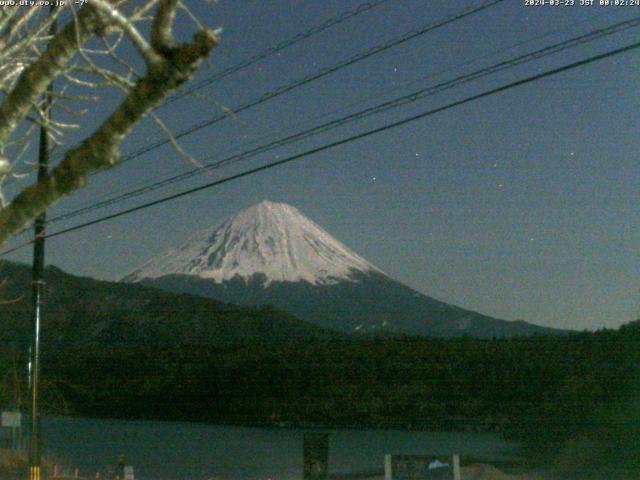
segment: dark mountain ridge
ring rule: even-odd
[[[222,301],[251,306],[270,304],[319,326],[347,333],[432,336],[443,337],[469,336],[483,338],[556,333],[560,331],[519,321],[515,322],[497,319],[440,301],[418,292],[391,278],[380,269],[344,245],[294,207],[285,204],[263,201],[236,214],[221,224],[200,232],[184,244],[154,258],[122,279],[126,282],[141,283],[169,291],[194,294]]]
[[[433,336],[438,337],[451,337],[468,336],[480,338],[506,337],[553,333],[565,333],[566,331],[538,326],[522,321],[509,321],[497,319],[434,299],[418,292],[377,272],[368,273],[354,272],[351,280],[322,285],[314,285],[308,282],[270,282],[267,286],[262,276],[258,274],[247,280],[237,277],[221,283],[191,275],[169,275],[158,278],[143,279],[141,284],[173,292],[189,293],[218,300],[247,306],[272,305],[319,326],[348,333]]]
[[[47,344],[70,346],[77,345],[98,345],[102,347],[130,345],[153,345],[198,344],[219,345],[243,343],[285,342],[296,338],[313,337],[324,338],[336,335],[269,306],[259,308],[243,307],[187,294],[176,294],[141,285],[104,281],[74,276],[54,267],[48,267],[45,272],[45,281],[43,335]],[[31,288],[31,269],[25,265],[3,262],[0,266],[0,280],[4,280],[0,295],[0,340],[4,345],[25,346],[30,334]]]

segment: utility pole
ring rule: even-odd
[[[40,470],[41,458],[40,449],[39,406],[40,356],[40,338],[44,283],[43,274],[45,259],[45,241],[44,237],[46,226],[46,211],[36,218],[34,228],[35,238],[33,254],[32,275],[32,339],[30,351],[30,374],[31,406],[29,452],[29,480],[40,480]],[[48,148],[48,129],[44,123],[40,129],[40,134],[38,168],[38,182],[48,175],[49,153]],[[44,108],[48,110],[50,102],[45,98]]]
[[[33,254],[32,275],[32,339],[30,351],[30,373],[31,407],[29,447],[29,480],[40,480],[41,472],[40,429],[39,406],[40,354],[40,343],[41,325],[44,284],[43,274],[45,261],[45,251],[46,211],[36,218],[34,226],[35,237]],[[51,117],[51,108],[53,92],[53,82],[48,87],[43,97],[42,108],[43,112],[40,130],[37,181],[45,180],[49,173],[49,142],[48,121]],[[57,29],[55,18],[49,30],[49,34],[55,34]],[[49,14],[54,15],[54,7],[52,6]]]

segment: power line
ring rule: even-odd
[[[505,85],[450,103],[444,106],[429,110],[398,121],[332,142],[283,159],[260,166],[223,179],[212,182],[171,195],[134,207],[49,234],[44,238],[51,238],[59,236],[145,209],[210,188],[242,178],[264,171],[349,143],[389,130],[393,129],[459,106],[484,98],[567,71],[640,48],[640,41],[632,44],[600,54],[509,83]],[[32,243],[32,240],[23,244],[0,253],[1,257]]]
[[[206,165],[136,189],[50,219],[49,223],[53,223],[70,218],[118,203],[187,179],[202,173],[233,162],[246,159],[287,144],[330,130],[357,120],[414,102],[421,99],[498,72],[572,48],[585,43],[635,27],[640,26],[640,16],[636,18],[607,26],[535,51],[518,56],[435,85],[424,88],[346,116],[325,123],[269,143]]]
[[[229,117],[230,114],[237,114],[258,105],[329,75],[354,64],[425,34],[485,10],[505,1],[506,0],[493,0],[484,2],[479,6],[466,8],[457,13],[446,16],[436,22],[424,26],[417,30],[412,30],[388,42],[357,54],[345,60],[304,77],[266,93],[235,108],[229,113],[224,113],[198,123],[173,135],[171,139],[165,138],[149,144],[122,157],[121,163],[125,163],[158,148],[202,129],[213,125]],[[107,170],[100,170],[93,173],[98,174]]]
[[[360,15],[381,5],[390,0],[375,0],[358,5],[354,10],[349,10],[329,19],[324,22],[305,31],[297,34],[281,42],[239,62],[207,78],[193,84],[187,89],[177,92],[166,100],[160,107],[170,104],[192,93],[201,88],[216,82],[276,53],[277,53],[299,42],[310,38],[330,28],[354,17]]]
[[[240,154],[234,154],[234,157],[210,164],[205,165],[179,175],[163,176],[152,178],[152,184],[141,187],[137,187],[133,190],[125,190],[115,196],[111,195],[102,195],[103,199],[92,205],[63,213],[51,220],[61,220],[63,216],[66,218],[76,216],[86,211],[104,207],[114,203],[114,199],[123,200],[143,194],[147,191],[153,191],[155,186],[162,188],[165,182],[170,184],[181,180],[182,175],[189,177],[196,173],[205,172],[219,167],[221,163],[234,158],[239,155],[243,155],[251,152],[244,152]],[[610,16],[612,11],[605,12],[572,25],[553,29],[527,39],[493,51],[473,59],[465,61],[411,81],[403,82],[396,86],[385,90],[392,92],[423,82],[459,68],[494,56],[498,54],[566,30],[601,17]],[[367,96],[331,111],[311,118],[308,120],[320,120],[329,116],[378,98],[385,93],[381,91],[375,94]],[[255,145],[277,134],[285,133],[286,129],[281,129],[276,132],[255,138],[249,143]],[[209,156],[203,160],[211,160],[215,156]],[[273,148],[269,148],[262,151],[267,151]],[[286,128],[291,129],[291,124]]]
[[[315,26],[304,32],[295,35],[246,59],[241,61],[226,69],[198,82],[193,84],[186,91],[178,92],[167,100],[163,105],[168,104],[190,94],[195,91],[212,84],[253,64],[303,40],[307,39],[334,26],[377,7],[390,0],[376,0],[361,4],[353,10],[347,11],[335,17],[330,18],[321,24]]]
[[[354,9],[342,13],[334,17],[330,18],[324,22],[311,28],[304,32],[299,33],[281,42],[237,63],[214,75],[191,85],[190,88],[179,91],[164,101],[160,107],[162,107],[193,93],[193,92],[241,70],[257,62],[281,51],[299,42],[307,39],[332,27],[375,8],[390,0],[373,0],[361,4]],[[55,160],[60,160],[60,156]]]

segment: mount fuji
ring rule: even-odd
[[[200,233],[185,244],[151,260],[122,279],[178,293],[189,293],[243,305],[271,304],[320,326],[350,333],[402,334],[447,337],[455,336],[498,337],[560,332],[524,322],[499,320],[430,298],[392,279],[381,270],[345,246],[295,208],[286,204],[264,201],[238,213],[220,225]]]

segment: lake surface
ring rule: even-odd
[[[50,416],[42,420],[43,454],[53,458],[67,469],[79,468],[81,476],[94,477],[96,472],[114,468],[119,454],[126,454],[127,464],[134,465],[136,480],[237,480],[302,479],[302,446],[304,430],[220,426],[197,423],[111,420]],[[444,433],[377,430],[326,430],[329,434],[329,456],[330,472],[382,471],[384,453],[411,454],[443,454],[456,453],[498,459],[511,456],[514,451],[513,445],[502,441],[497,435],[481,433]]]

